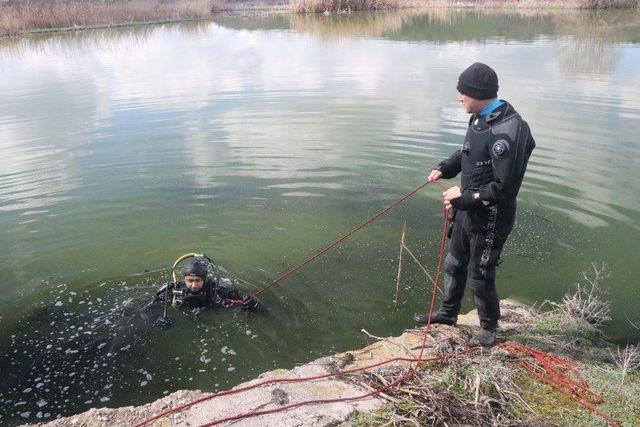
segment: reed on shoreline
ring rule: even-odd
[[[387,9],[436,7],[477,8],[567,8],[594,9],[617,8],[636,8],[640,6],[640,0],[290,0],[291,11],[295,13],[311,13],[342,12],[368,10],[383,10]]]
[[[332,12],[355,11],[378,10],[398,9],[411,5],[405,0],[290,0],[291,11],[295,13],[315,13]]]
[[[0,36],[19,34],[27,31],[43,29],[78,28],[101,26],[112,26],[133,23],[198,19],[209,18],[214,12],[224,9],[218,0],[94,0],[87,1],[77,0],[62,1],[26,0],[8,2],[0,5]]]

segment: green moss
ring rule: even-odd
[[[593,327],[585,323],[580,323],[573,320],[569,320],[563,315],[555,313],[544,317],[542,320],[533,325],[531,329],[533,333],[538,333],[564,336],[568,338],[578,338],[584,340],[596,340],[601,334]]]
[[[626,425],[640,425],[640,378],[640,374],[634,373],[627,376],[625,383],[621,384],[621,374],[618,368],[612,364],[610,353],[611,345],[606,342],[598,331],[590,327],[566,320],[563,316],[555,314],[546,317],[524,333],[510,337],[511,339],[541,350],[565,357],[582,366],[581,375],[587,382],[591,389],[602,396],[604,402],[594,406],[607,415],[622,422]],[[575,402],[549,386],[527,375],[518,375],[518,384],[525,392],[522,397],[533,410],[547,421],[567,425],[605,425],[603,418],[581,407]]]
[[[363,413],[365,412],[357,412],[349,419],[348,424],[353,427],[368,427],[374,425],[380,425],[385,423],[385,421],[392,417],[395,412],[393,405],[388,404],[371,412]]]
[[[533,325],[524,332],[510,336],[510,340],[564,357],[592,362],[605,363],[609,360],[608,344],[601,333],[590,325],[571,320],[560,314],[552,313]]]
[[[586,365],[580,374],[586,379],[591,389],[602,396],[603,402],[593,406],[607,415],[621,422],[625,425],[634,426],[640,425],[640,406],[637,399],[640,394],[640,379],[637,374],[632,378],[628,377],[624,387],[620,387],[620,373],[615,371],[612,367],[590,365]],[[518,384],[524,392],[521,396],[534,412],[548,422],[564,425],[580,426],[585,425],[606,425],[605,419],[580,406],[574,401],[551,387],[527,375],[518,375]],[[511,415],[517,418],[517,413]]]

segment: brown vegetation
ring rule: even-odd
[[[582,3],[583,7],[590,8],[617,8],[638,7],[640,4],[639,0],[583,0],[579,3]]]
[[[576,291],[565,295],[560,303],[548,302],[550,305],[563,314],[569,319],[574,319],[579,322],[596,327],[600,327],[606,322],[611,320],[610,304],[605,298],[604,291],[601,287],[601,281],[609,277],[608,267],[604,264],[599,265],[594,263],[592,266],[592,271],[582,271],[582,277],[583,281],[576,283]]]
[[[138,23],[161,22],[210,18],[214,12],[225,10],[247,10],[302,13],[342,12],[410,8],[418,9],[460,7],[533,9],[538,8],[619,8],[640,7],[640,0],[252,0],[233,4],[222,0],[22,0],[11,0],[0,4],[0,36],[12,35],[34,30],[83,28],[90,27],[106,27]]]
[[[301,33],[308,33],[321,40],[336,40],[360,37],[378,37],[385,33],[398,31],[414,17],[421,16],[426,13],[429,15],[433,12],[426,12],[416,9],[403,9],[377,13],[341,14],[326,15],[322,14],[293,14],[290,19],[291,28]]]
[[[423,370],[409,380],[388,389],[381,396],[389,404],[371,412],[358,414],[350,420],[353,427],[376,425],[446,425],[450,424],[491,425],[602,425],[601,415],[588,411],[554,387],[519,369],[513,354],[498,346],[480,351],[466,353],[471,329],[459,322],[457,327],[438,326],[431,331],[438,353],[443,356],[450,355],[446,362],[436,362],[424,366]],[[596,406],[601,413],[630,425],[640,425],[637,396],[640,391],[640,351],[638,346],[630,345],[614,353],[611,345],[597,328],[603,318],[602,305],[593,303],[596,297],[581,286],[576,289],[576,295],[568,294],[558,309],[544,313],[531,313],[535,321],[524,318],[518,313],[505,310],[507,321],[521,322],[511,330],[505,322],[501,324],[500,339],[523,344],[565,359],[578,368],[578,373],[592,391],[603,398]],[[386,386],[394,382],[402,373],[392,367],[386,367],[377,371],[360,374],[352,380],[369,390]],[[592,273],[582,275],[589,289],[606,273],[601,266],[595,265]],[[590,324],[589,318],[599,320]],[[506,300],[500,305],[507,308]]]
[[[408,2],[404,0],[290,0],[290,6],[293,13],[313,13],[332,12],[353,11],[376,10],[396,9],[409,6]]]
[[[295,13],[316,13],[395,9],[402,8],[449,7],[510,8],[582,8],[591,9],[640,7],[640,0],[290,0],[291,11]]]
[[[40,29],[67,28],[122,25],[131,23],[168,21],[209,18],[213,12],[223,9],[217,0],[176,0],[172,1],[162,0],[96,0],[86,1],[78,0],[62,1],[27,0],[23,1],[14,1],[0,5],[0,36],[20,33],[31,30]]]
[[[470,7],[493,8],[509,7],[510,8],[577,8],[594,9],[617,8],[631,8],[640,6],[640,0],[414,0],[414,4],[421,4],[431,7]]]

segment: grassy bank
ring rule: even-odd
[[[478,352],[449,362],[430,365],[408,383],[387,393],[389,405],[371,413],[361,413],[352,418],[351,426],[382,425],[454,425],[462,423],[472,425],[605,425],[603,418],[581,407],[571,399],[520,369],[512,356],[499,347]],[[624,374],[615,361],[618,353],[592,329],[579,326],[560,315],[542,317],[530,330],[513,335],[507,339],[563,357],[579,367],[581,376],[593,391],[602,396],[602,402],[593,406],[606,415],[629,426],[640,426],[640,405],[637,398],[640,394],[640,375],[637,369]],[[369,386],[382,385],[393,378],[391,371],[388,377],[368,378]]]
[[[172,21],[210,18],[212,14],[223,9],[223,5],[217,0],[177,0],[173,1],[157,0],[95,0],[85,1],[79,0],[61,1],[28,0],[8,2],[0,5],[0,35],[11,35],[33,30],[111,26],[133,23]]]
[[[586,274],[574,293],[566,295],[561,303],[551,303],[553,309],[545,313],[536,312],[534,321],[523,328],[517,328],[502,334],[501,340],[522,344],[568,361],[595,395],[581,394],[593,410],[581,406],[572,398],[521,368],[515,356],[500,345],[435,364],[428,365],[408,383],[386,392],[389,403],[384,407],[371,413],[359,413],[351,419],[351,426],[384,425],[568,425],[577,426],[606,424],[604,417],[609,417],[625,426],[640,426],[640,348],[638,344],[620,347],[609,342],[600,331],[600,326],[609,319],[609,305],[603,297],[598,284],[606,270],[595,267],[593,272]],[[441,355],[464,347],[464,327],[449,328],[446,339],[440,349]],[[380,386],[394,379],[394,372],[367,378],[370,387]],[[567,369],[558,369],[571,377],[576,378]],[[537,374],[544,374],[543,370],[537,369]]]

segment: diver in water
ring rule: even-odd
[[[221,276],[219,267],[205,256],[195,256],[186,263],[181,271],[182,280],[170,282],[159,289],[156,294],[156,301],[164,297],[174,306],[190,308],[209,307],[217,306],[230,307],[238,305],[247,310],[251,311],[261,306],[260,302],[251,296],[240,291],[234,286],[232,280]]]

